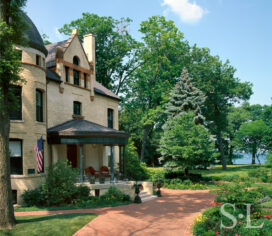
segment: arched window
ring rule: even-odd
[[[73,64],[79,66],[80,62],[79,58],[76,56],[74,56],[73,59]]]

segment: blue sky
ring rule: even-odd
[[[115,18],[127,17],[131,18],[133,22],[130,27],[130,32],[136,39],[140,39],[141,35],[138,31],[139,26],[142,21],[153,15],[163,15],[168,19],[174,21],[176,26],[184,33],[185,39],[189,41],[191,45],[196,44],[200,47],[206,47],[210,48],[213,55],[219,55],[222,60],[229,59],[231,64],[237,69],[236,76],[243,81],[248,81],[253,83],[253,89],[254,93],[250,100],[250,104],[271,104],[272,90],[272,29],[271,25],[272,21],[272,0],[152,0],[56,0],[28,0],[25,10],[36,25],[41,34],[46,33],[52,42],[63,40],[68,37],[58,34],[56,29],[73,20],[81,17],[82,12],[89,12],[97,14],[101,16],[111,16]]]

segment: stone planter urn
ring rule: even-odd
[[[158,197],[162,197],[160,187],[161,189],[164,185],[164,183],[162,179],[158,179],[155,183],[155,186],[157,189],[156,193]]]
[[[143,189],[143,185],[142,184],[138,184],[137,181],[134,186],[135,190],[135,194],[136,194],[134,201],[134,203],[139,203],[137,204],[142,203],[141,199],[139,195],[140,191],[144,190]]]

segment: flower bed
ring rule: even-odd
[[[230,184],[223,184],[217,192],[216,201],[211,203],[211,207],[204,211],[202,214],[195,218],[193,229],[194,235],[199,236],[225,235],[238,236],[246,235],[247,236],[272,235],[272,221],[271,212],[262,210],[259,200],[266,196],[266,193],[260,189],[250,188],[250,184],[240,183],[234,183]],[[256,228],[256,226],[261,226],[263,227]]]

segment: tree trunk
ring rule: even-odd
[[[226,160],[224,152],[224,148],[221,134],[221,131],[219,131],[217,135],[217,142],[218,140],[219,149],[221,157],[222,169],[225,170],[227,169],[226,164]]]
[[[2,99],[0,99],[0,158],[0,229],[11,228],[15,225],[14,208],[13,209],[12,196],[11,186],[10,171],[9,146],[9,137],[10,125],[8,111],[8,86],[6,83],[2,83],[1,88],[2,95]]]
[[[232,160],[233,154],[233,147],[234,146],[230,145],[229,152],[228,164],[231,165],[233,164]]]
[[[254,144],[252,154],[252,164],[256,164],[255,158],[256,160],[255,156],[256,158],[256,148]]]
[[[149,134],[150,128],[153,126],[149,125],[145,125],[147,126],[144,126],[144,134],[142,142],[141,153],[141,161],[144,162],[145,154],[145,150],[146,142]]]

